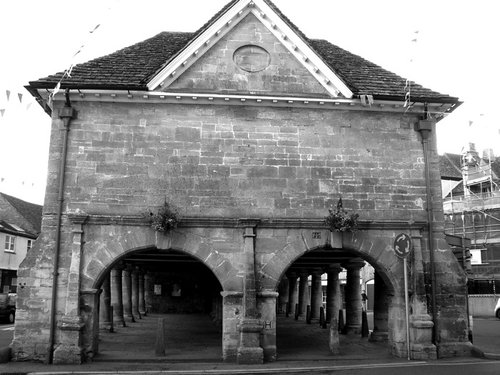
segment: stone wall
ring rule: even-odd
[[[180,209],[182,215],[228,217],[323,217],[342,195],[346,209],[361,210],[363,220],[387,219],[424,220],[425,186],[423,156],[418,134],[411,128],[411,121],[396,114],[372,113],[368,118],[363,112],[307,109],[267,108],[236,106],[204,106],[91,103],[74,103],[79,117],[72,122],[68,159],[65,210],[117,214],[138,214],[161,204],[165,198]],[[55,212],[57,184],[56,176],[59,147],[59,131],[55,129],[51,151],[51,164],[46,204],[49,211]]]

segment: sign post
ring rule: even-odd
[[[410,351],[410,341],[409,318],[408,286],[407,267],[407,257],[411,251],[411,240],[410,236],[404,233],[400,233],[402,234],[397,235],[394,241],[394,250],[397,256],[403,259],[404,279],[405,308],[406,324],[406,333],[407,355],[408,360],[412,359],[411,358]]]

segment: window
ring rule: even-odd
[[[28,251],[32,248],[33,242],[33,240],[29,239],[27,241],[27,251]]]
[[[8,252],[15,252],[15,236],[7,235],[6,234],[5,243],[5,251]]]

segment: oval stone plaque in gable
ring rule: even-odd
[[[263,48],[255,45],[246,45],[239,48],[235,51],[233,56],[233,60],[238,67],[243,70],[252,73],[261,71],[265,69],[269,66],[271,62],[271,58],[269,53]]]

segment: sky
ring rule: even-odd
[[[416,1],[386,0],[359,0],[355,1],[335,0],[273,0],[279,9],[310,38],[324,39],[402,76],[436,91],[458,97],[464,104],[437,124],[438,152],[460,153],[469,142],[474,142],[478,151],[492,147],[496,155],[500,155],[500,117],[496,95],[500,85],[500,55],[499,50],[500,24],[498,20],[500,5],[499,0],[422,0]],[[84,2],[72,0],[18,0],[0,1],[0,191],[40,205],[43,201],[47,171],[50,119],[23,87],[31,81],[69,68],[71,64],[87,61],[139,42],[163,31],[195,31],[223,7],[230,0],[145,0],[141,1],[121,0],[88,0]]]

